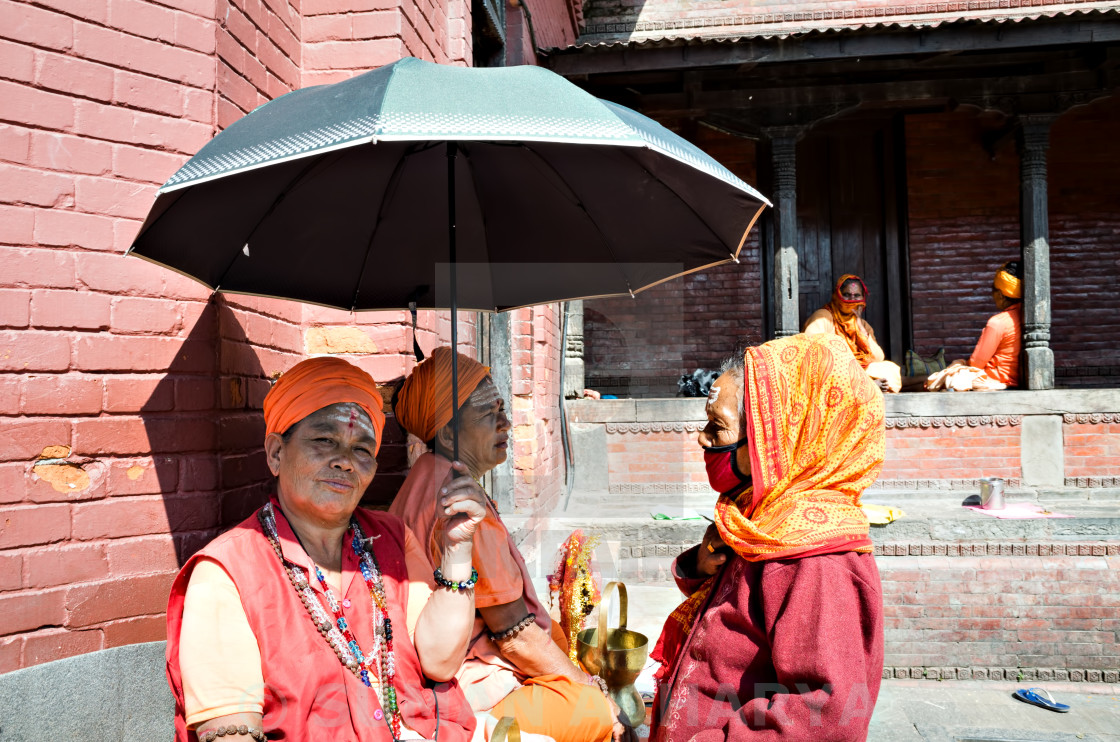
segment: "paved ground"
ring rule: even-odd
[[[1014,690],[1025,685],[1004,682],[972,681],[890,680],[884,682],[872,721],[868,741],[873,742],[996,742],[1073,742],[1079,740],[1094,742],[1120,742],[1120,686],[1083,683],[1031,683],[1026,685],[1045,687],[1058,701],[1072,706],[1069,713],[1057,713],[1020,702],[1012,697]]]

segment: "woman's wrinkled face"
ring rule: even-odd
[[[271,472],[278,477],[278,497],[284,510],[323,524],[347,522],[376,473],[376,432],[370,418],[360,406],[352,403],[340,403],[320,409],[297,423],[284,435],[272,433],[265,440],[266,456]]]
[[[747,435],[740,406],[740,383],[733,374],[727,373],[720,376],[712,385],[705,408],[707,423],[698,435],[697,441],[700,446],[705,448],[732,445]],[[751,471],[749,446],[744,446],[735,451],[736,464],[743,475],[749,475]]]
[[[511,422],[506,413],[504,400],[498,392],[492,380],[488,377],[481,382],[460,409],[459,434],[459,460],[466,464],[476,477],[480,477],[505,461],[508,454],[508,441]],[[442,451],[450,456],[453,449],[453,438],[452,427],[448,425],[438,433],[438,442]]]

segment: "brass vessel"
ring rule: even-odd
[[[501,718],[495,727],[490,738],[490,742],[521,742],[520,729],[515,717],[506,716]]]
[[[634,684],[647,662],[649,649],[647,636],[626,628],[628,603],[625,585],[618,581],[612,581],[604,588],[599,608],[598,628],[584,629],[577,634],[577,659],[585,671],[603,678],[606,682],[610,696],[619,707],[630,726],[637,727],[645,722],[645,705]],[[611,629],[607,627],[610,595],[616,588],[619,594],[619,627]]]

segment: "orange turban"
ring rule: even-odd
[[[1005,296],[1012,299],[1022,299],[1021,284],[1021,280],[1005,269],[1005,267],[1001,267],[997,272],[994,280],[993,287]]]
[[[266,425],[266,434],[286,432],[291,426],[320,409],[337,403],[356,403],[367,413],[374,427],[376,437],[375,456],[380,446],[385,422],[382,398],[372,377],[360,368],[342,359],[333,357],[317,357],[300,362],[283,374],[265,396],[263,409]]]
[[[394,408],[395,415],[401,427],[426,443],[433,440],[437,432],[449,423],[453,417],[452,402],[452,350],[444,345],[434,350],[430,357],[420,363],[407,378],[398,393]],[[458,353],[458,399],[460,408],[469,396],[490,373],[490,369],[465,355]]]

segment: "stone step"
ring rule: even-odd
[[[1019,489],[1005,493],[1006,503],[1030,502],[1071,517],[1012,520],[996,518],[961,506],[968,494],[956,491],[896,492],[867,491],[864,502],[901,508],[906,516],[889,524],[872,526],[871,535],[880,556],[924,555],[967,556],[992,555],[1060,555],[1103,556],[1120,554],[1120,499],[1103,490],[1041,491]],[[566,508],[536,521],[519,545],[536,577],[545,577],[555,566],[559,545],[577,528],[601,538],[595,557],[605,578],[618,578],[635,585],[672,586],[670,567],[673,559],[682,551],[699,542],[708,524],[705,520],[655,520],[650,512],[676,515],[714,512],[714,498],[682,497],[674,504],[666,495],[653,498],[620,497],[575,491]],[[516,532],[516,517],[505,519]]]

